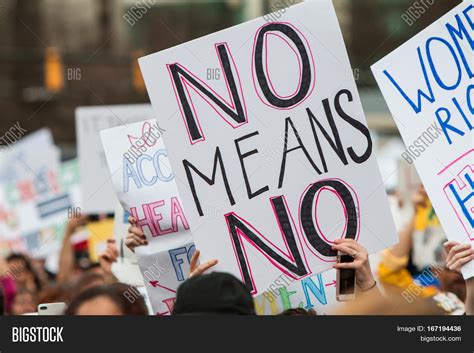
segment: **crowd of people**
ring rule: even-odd
[[[474,314],[474,278],[464,280],[461,274],[461,267],[474,259],[474,250],[471,244],[461,244],[451,241],[446,241],[439,261],[420,269],[413,265],[416,250],[414,245],[417,236],[416,215],[427,207],[429,200],[422,186],[413,196],[413,214],[399,233],[399,243],[383,251],[375,270],[370,264],[369,255],[362,245],[351,239],[334,240],[333,249],[348,254],[355,259],[351,262],[335,264],[335,269],[350,268],[355,270],[357,289],[356,299],[336,308],[334,314],[378,315],[409,314]],[[130,284],[119,282],[112,272],[112,265],[118,258],[119,252],[114,240],[109,240],[105,251],[100,254],[98,263],[85,263],[76,256],[71,237],[89,221],[87,215],[69,219],[63,238],[60,252],[58,272],[54,274],[47,271],[44,265],[44,260],[32,258],[28,254],[12,253],[4,258],[0,257],[0,273],[1,313],[5,315],[20,315],[36,313],[38,304],[66,302],[65,315],[152,315],[143,296],[135,295],[132,301],[127,293],[141,293]],[[172,314],[177,315],[217,314],[256,315],[254,302],[249,290],[240,280],[230,274],[211,271],[219,259],[199,263],[200,251],[196,250],[190,261],[190,270],[187,279],[178,288]],[[146,238],[134,219],[130,218],[129,234],[124,235],[126,246],[133,251],[138,247],[147,245]],[[317,315],[317,311],[297,307],[284,311],[279,315]]]

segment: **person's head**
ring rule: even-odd
[[[66,312],[66,315],[147,315],[148,313],[143,297],[139,296],[135,297],[132,302],[126,294],[126,292],[133,290],[136,294],[137,288],[123,284],[113,284],[90,288],[84,291],[72,300]]]
[[[34,269],[30,260],[26,255],[20,254],[10,254],[6,259],[8,267],[8,273],[10,277],[14,279],[18,287],[23,287],[31,291],[37,291],[41,290],[42,285],[40,280],[35,270]]]
[[[235,277],[227,273],[213,272],[213,273],[201,275],[189,278],[182,284],[178,288],[173,311],[173,315],[186,314],[223,314],[246,315],[255,315],[255,309],[253,300],[249,290],[244,284]]]
[[[307,309],[307,310],[303,308],[293,308],[285,310],[279,314],[277,315],[282,316],[316,316],[317,314],[315,310],[313,309]]]
[[[106,284],[106,281],[104,275],[99,273],[93,272],[86,272],[80,276],[77,281],[74,287],[74,293],[80,293],[91,288],[104,285]]]
[[[17,291],[17,292],[14,298],[11,309],[11,315],[22,315],[28,313],[37,312],[36,301],[36,292],[24,288]]]
[[[72,287],[68,285],[64,285],[56,284],[57,285],[52,285],[45,288],[39,293],[38,298],[38,304],[45,303],[49,303],[62,302],[69,303],[72,293]]]

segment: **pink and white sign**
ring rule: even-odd
[[[137,247],[135,251],[151,305],[156,315],[169,315],[172,311],[177,287],[188,276],[190,259],[195,249],[189,229],[189,225],[179,196],[174,175],[170,167],[167,155],[162,139],[163,132],[154,119],[120,126],[101,131],[101,137],[112,181],[122,207],[137,220],[138,225],[146,235],[148,245]]]
[[[262,292],[283,273],[297,281],[331,268],[336,260],[336,253],[331,246],[333,239],[343,237],[357,239],[373,253],[395,243],[397,239],[383,183],[372,152],[372,143],[342,37],[331,1],[325,0],[296,5],[287,9],[280,22],[270,22],[260,18],[139,59],[149,95],[159,123],[166,131],[163,136],[196,245],[202,252],[202,261],[218,258],[217,270],[230,272],[245,282],[255,296]]]

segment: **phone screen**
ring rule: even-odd
[[[340,283],[339,286],[340,290],[340,294],[354,294],[355,292],[355,270],[353,269],[340,269],[339,279]],[[340,261],[341,263],[346,262],[353,262],[354,258],[348,255],[341,255],[340,257]]]

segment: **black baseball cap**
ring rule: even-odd
[[[251,315],[255,315],[255,309],[253,300],[249,290],[242,282],[232,275],[228,273],[216,272],[211,273],[189,278],[184,283],[179,286],[173,311],[174,315],[199,314],[212,314]]]

